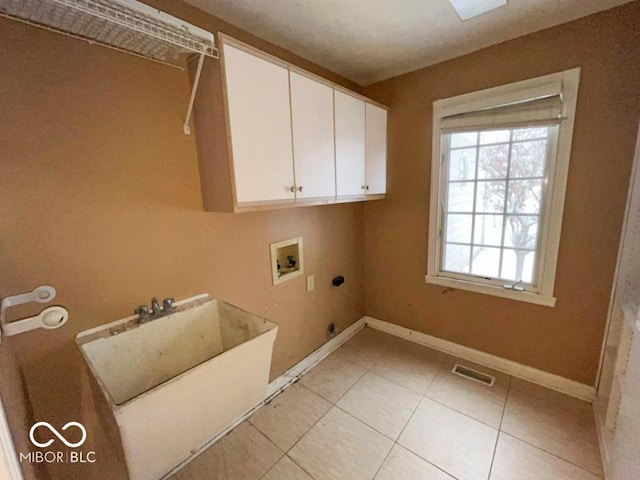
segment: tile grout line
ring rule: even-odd
[[[390,441],[395,443],[395,440],[391,438],[386,434],[380,431],[374,427],[370,425],[361,419],[360,419],[346,410],[336,404],[335,407],[344,413],[360,423],[361,423],[369,428],[375,432],[381,435]]]
[[[414,410],[412,414],[402,430],[400,434],[397,439],[399,440],[424,399],[431,400],[430,398],[426,396],[437,377],[446,365],[446,360],[451,356],[446,353],[440,365],[428,386],[420,401]],[[449,476],[454,480],[459,480],[459,479],[439,466],[433,463],[427,459],[405,446],[401,444],[396,441],[394,445],[397,445],[401,448],[405,449],[409,452],[431,465],[445,474]]]
[[[384,376],[377,374],[373,369],[383,358],[385,354],[384,349],[377,358],[368,365],[360,365],[364,370],[345,392],[334,402],[326,399],[308,387],[300,383],[299,385],[320,398],[328,402],[331,406],[314,424],[310,426],[300,438],[278,459],[277,463],[285,456],[312,478],[311,474],[296,462],[289,454],[293,449],[328,413],[334,407],[363,425],[393,442],[391,447],[372,478],[378,475],[396,445],[401,448],[406,448],[398,442],[423,400],[433,401],[451,410],[494,429],[495,427],[448,406],[427,396],[429,391],[436,379],[447,365],[447,359],[454,356],[445,354],[442,360],[438,361],[438,366],[424,393],[420,394]],[[362,379],[368,372],[402,389],[420,396],[419,400],[401,431],[395,440],[375,428],[339,406],[338,402],[348,394]],[[415,455],[452,478],[458,478],[407,448],[410,453]],[[509,376],[509,384],[503,405],[503,410],[500,422],[501,427],[511,382],[511,376]],[[497,439],[501,430],[499,426],[493,454],[494,458],[497,445]],[[256,429],[272,443],[265,434],[253,425]],[[264,478],[275,464],[260,478]],[[326,357],[338,352],[339,348]],[[428,347],[421,346],[428,350],[433,350]]]
[[[455,408],[440,401],[427,396],[425,393],[424,399],[431,401],[440,405],[454,412],[464,416],[470,419],[480,423],[497,431],[499,431],[499,427],[497,427],[477,418],[470,415],[464,412],[460,411]]]
[[[183,463],[167,480],[184,470],[187,466],[203,454],[208,451],[231,434],[241,425],[246,422],[254,428],[279,450],[283,453],[274,464],[261,476],[259,480],[263,478],[279,460],[286,456],[288,451],[284,451],[277,445],[251,421],[251,418],[259,411],[273,402],[278,397],[290,388],[297,384],[327,402],[333,403],[298,382],[300,382],[301,378],[340,348],[344,343],[339,347],[332,351],[321,360],[306,370],[296,378],[288,385],[274,393],[268,400],[263,402],[259,407],[253,409],[249,415],[219,438],[214,442],[194,455],[191,455],[188,460]],[[353,334],[352,337],[361,331],[366,325]],[[316,421],[310,429],[318,422]],[[318,421],[325,415],[323,414]],[[329,408],[325,414],[331,409]]]
[[[459,478],[454,476],[454,475],[428,460],[421,455],[415,452],[409,448],[401,444],[397,441],[394,442],[394,448],[397,444],[397,446],[406,450],[417,457],[429,464],[450,477],[454,480],[459,480]],[[413,417],[421,402],[419,402],[404,428],[398,437],[398,441],[406,428]]]
[[[360,380],[370,369],[372,367],[361,367],[365,370],[352,385],[334,402],[328,400],[304,385],[300,384],[301,388],[302,387],[331,404],[328,410],[301,435],[300,438],[283,454],[286,456],[313,479],[315,480],[313,476],[295,461],[289,454],[302,439],[330,412],[333,407],[335,407],[344,412],[341,408],[337,406],[337,402],[345,396]],[[335,353],[347,343],[343,344],[343,345],[329,354],[324,360]],[[307,372],[300,376],[301,379]],[[363,424],[368,426],[366,423],[362,422]]]
[[[371,478],[372,480],[376,480],[375,479],[386,462],[394,448],[396,444],[394,441],[393,443],[379,466],[376,471]]]
[[[509,381],[503,405],[502,413],[498,428],[498,433],[496,437],[495,443],[489,470],[487,480],[490,480],[493,470],[493,468],[497,451],[498,442],[500,438],[500,434],[502,433],[502,425],[504,417],[506,411],[506,407],[509,396],[511,389],[511,384],[513,377],[509,375]]]
[[[297,466],[304,472],[313,480],[315,480],[315,479],[311,474],[311,473],[306,470],[297,462],[291,457],[285,453],[285,456],[288,458]]]
[[[417,403],[407,421],[398,435],[394,441],[393,439],[393,443],[389,451],[376,471],[372,478],[375,479],[387,460],[389,456],[398,443],[398,441],[409,423],[413,417],[421,402],[422,402],[422,397]]]
[[[447,358],[454,358],[454,356],[446,354],[438,367],[425,392],[420,394],[404,386],[385,376],[380,375],[374,371],[375,366],[381,362],[386,352],[383,347],[380,355],[367,365],[360,365],[364,370],[345,392],[334,402],[328,401],[331,406],[294,444],[278,461],[286,456],[312,478],[314,478],[296,462],[288,454],[310,430],[314,428],[326,415],[332,407],[336,407],[342,412],[393,442],[392,446],[375,473],[373,478],[378,475],[396,445],[402,448],[406,448],[398,442],[423,400],[426,399],[437,403],[469,418],[477,421],[491,428],[497,428],[440,402],[427,396],[429,391],[436,379],[442,372],[446,365]],[[399,387],[422,396],[399,434],[395,440],[338,406],[338,402],[348,394],[361,380],[368,372]],[[509,382],[503,405],[502,413],[499,424],[488,476],[489,480],[493,472],[493,468],[497,451],[497,444],[501,433],[523,442],[533,448],[540,450],[585,472],[602,479],[602,477],[583,467],[554,453],[545,450],[503,430],[502,428],[505,415],[507,402],[512,391],[512,383],[513,377],[509,374]],[[457,478],[411,450],[406,450],[453,478]],[[300,384],[304,388],[325,401],[328,400],[304,385]],[[429,347],[421,346],[427,350],[434,350]],[[380,350],[379,346],[374,346],[374,350]],[[337,353],[339,349],[337,349],[329,355]],[[267,475],[267,471],[261,478]]]
[[[548,451],[541,447],[531,443],[505,431],[501,430],[500,432],[519,441],[528,445],[528,446],[552,456],[561,461],[569,464],[579,469],[600,479],[605,478],[600,474],[595,473],[583,466],[579,465],[572,461],[559,456],[558,454]]]
[[[381,435],[385,438],[391,440],[393,443],[387,454],[380,465],[378,469],[372,478],[376,476],[391,452],[391,451],[396,444],[396,441],[392,440],[386,435],[359,419],[349,413],[337,405],[337,404],[347,393],[353,389],[353,388],[366,374],[372,372],[375,376],[375,373],[370,371],[379,361],[384,354],[384,350],[379,356],[366,367],[363,366],[364,371],[352,385],[334,402],[329,401],[333,407],[337,408],[342,412],[348,415],[355,420],[361,423]],[[285,451],[285,456],[289,456],[294,463],[313,478],[310,473],[305,470],[292,459],[288,454],[300,441],[305,436],[313,429],[322,418],[327,415],[331,408],[329,408],[326,413],[312,425],[294,444],[286,453]],[[384,377],[378,376],[392,383],[397,386],[404,388],[412,393],[416,393],[389,380]],[[328,400],[309,389],[310,388],[304,387],[311,391],[325,400]],[[419,401],[412,414],[409,418],[410,419],[420,403]],[[332,355],[340,349],[337,349],[328,356]],[[404,428],[403,426],[403,432],[406,425],[406,423]]]
[[[278,446],[265,434],[257,427],[248,421],[249,419],[245,420],[261,435],[271,444],[276,448],[282,453],[274,463],[263,475],[258,478],[262,480],[285,455],[286,457],[286,453]]]
[[[431,383],[424,396],[425,399],[432,401],[448,409],[465,416],[482,424],[496,430],[500,431],[500,427],[502,423],[502,419],[504,415],[504,410],[511,382],[512,376],[505,373],[509,380],[506,393],[503,402],[503,408],[500,421],[498,426],[493,425],[477,418],[454,407],[446,404],[439,400],[428,396],[429,390],[441,372],[442,370],[441,368],[438,373]],[[451,355],[446,355],[451,358],[457,358]],[[443,367],[447,365],[444,363]]]
[[[422,402],[426,398],[426,393],[434,382],[437,376],[445,364],[446,356],[445,356],[432,379],[427,388],[424,394],[422,394],[420,399],[401,431],[397,437],[387,455],[373,477],[374,480],[384,465],[394,447],[398,446],[400,448],[404,449],[450,477],[454,480],[458,480],[458,478],[429,461],[398,442]]]
[[[529,446],[535,449],[539,450],[560,460],[576,467],[577,468],[598,478],[605,479],[601,474],[593,472],[585,467],[578,464],[573,461],[566,458],[562,457],[558,454],[550,451],[540,446],[536,445],[532,443],[528,440],[521,438],[515,434],[509,432],[502,429],[502,421],[501,419],[500,429],[500,433],[504,433],[504,434],[524,443]],[[506,400],[505,402],[505,409],[503,412],[503,418],[506,411]],[[511,381],[508,392],[509,395],[511,392]],[[535,402],[537,405],[538,401]]]
[[[331,407],[315,422],[308,428],[305,432],[284,454],[287,455],[315,426],[330,412],[334,406],[342,411],[336,404],[362,377],[368,370],[366,367],[365,370],[358,378],[349,389],[334,402],[331,401],[323,397],[309,388],[300,383],[300,385],[304,388],[308,390],[324,400],[331,404]],[[335,351],[328,355],[325,359],[332,355]],[[294,459],[294,463],[296,463]]]
[[[386,435],[367,423],[357,418],[337,405],[337,401],[335,405],[336,407],[350,416],[393,442],[389,450],[383,459],[376,471],[372,476],[372,480],[374,480],[386,462],[393,449],[397,444],[397,440],[400,436],[406,427],[406,426],[420,404],[420,400],[407,420],[407,422],[396,439],[396,440],[391,439]],[[377,358],[368,366],[363,374],[345,393],[341,398],[342,398],[368,373],[370,373],[397,386],[413,393],[417,393],[392,381],[372,371],[373,369],[380,361],[385,354],[384,349]]]
[[[458,479],[438,466],[432,463],[399,443],[397,443],[422,402],[426,398],[426,394],[440,372],[446,366],[446,359],[450,356],[445,354],[443,358],[438,362],[438,366],[435,373],[432,378],[424,393],[420,394],[404,386],[385,376],[380,375],[372,370],[384,355],[384,351],[366,370],[366,371],[345,393],[342,398],[355,386],[366,373],[370,373],[380,378],[393,384],[398,387],[420,396],[420,399],[414,408],[410,416],[395,440],[391,439],[386,435],[367,423],[359,419],[337,405],[338,400],[334,406],[339,409],[359,422],[370,428],[388,439],[392,440],[393,444],[372,478],[375,479],[384,465],[394,447],[397,446],[406,450],[449,476],[454,480]],[[428,350],[434,350],[425,346],[420,346]]]
[[[392,379],[378,373],[372,370],[371,373],[392,383],[396,385],[423,397],[431,386],[436,377],[444,365],[444,361],[447,355],[445,353],[445,357],[442,361],[434,363],[439,363],[433,378],[427,387],[424,393],[420,393],[405,386]],[[428,347],[421,346],[425,349],[436,351]],[[372,366],[370,369],[374,367]]]
[[[259,480],[262,480],[275,466],[282,458],[287,457],[313,479],[310,473],[308,472],[293,459],[288,454],[311,429],[323,418],[324,418],[335,404],[304,385],[300,381],[304,375],[310,372],[314,368],[312,367],[301,375],[291,386],[297,385],[323,400],[331,405],[324,414],[321,415],[305,432],[289,449],[285,451],[278,446],[250,420],[253,414],[245,420],[252,426],[271,443],[283,453],[275,463],[261,476]],[[267,406],[286,390],[283,390],[277,394],[267,403],[260,408],[262,408]],[[319,362],[314,367],[318,366],[323,361],[337,351],[336,349]],[[257,413],[258,409],[254,414]],[[360,376],[356,382],[359,380]]]

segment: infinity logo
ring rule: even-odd
[[[85,427],[81,424],[77,422],[69,422],[63,426],[61,430],[64,431],[73,426],[78,427],[82,433],[82,437],[79,442],[73,443],[66,440],[52,425],[47,422],[42,421],[34,424],[31,428],[29,433],[29,437],[31,441],[35,446],[43,448],[47,447],[53,443],[55,439],[51,439],[43,443],[38,442],[34,437],[34,434],[38,427],[42,426],[47,428],[61,441],[68,447],[73,448],[79,447],[85,442],[87,435]]]

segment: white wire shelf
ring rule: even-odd
[[[0,0],[0,15],[15,20],[86,41],[121,51],[185,70],[188,58],[194,54],[199,57],[197,69],[183,127],[184,134],[190,134],[190,121],[196,92],[205,57],[218,58],[214,34],[134,0]]]
[[[185,68],[185,58],[192,53],[217,58],[218,54],[213,34],[134,0],[0,0],[0,12],[3,16],[85,40],[94,43],[130,53],[183,69]]]

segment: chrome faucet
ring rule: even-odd
[[[162,302],[162,307],[161,307],[157,298],[153,297],[151,300],[151,309],[146,305],[139,306],[134,312],[139,318],[139,323],[144,323],[170,314],[174,312],[176,308],[174,304],[176,299],[172,298],[165,298]]]
[[[156,297],[151,298],[151,308],[152,314],[157,316],[161,314],[162,310]]]
[[[133,313],[138,314],[140,323],[144,323],[150,320],[150,314],[148,306],[144,305],[140,305]]]
[[[171,297],[169,298],[165,298],[163,301],[163,308],[162,306],[163,311],[171,311],[175,309],[175,299]]]

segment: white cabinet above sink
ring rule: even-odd
[[[246,53],[229,45],[225,45],[226,88],[229,122],[229,132],[233,162],[237,203],[292,200],[296,197],[290,187],[294,186],[291,121],[289,90],[289,73],[286,67]]]
[[[335,142],[336,152],[336,173],[337,195],[342,196],[358,196],[366,193],[365,172],[365,102],[355,96],[335,90],[335,128],[336,138]]]
[[[333,90],[331,86],[298,72],[291,70],[290,75],[291,101],[291,112],[293,139],[293,154],[295,175],[296,197],[297,202],[316,198],[333,199],[336,193],[334,148]]]
[[[219,35],[220,60],[205,62],[194,110],[194,126],[198,151],[204,208],[209,211],[236,212],[381,199],[386,192],[386,107],[224,35]]]

